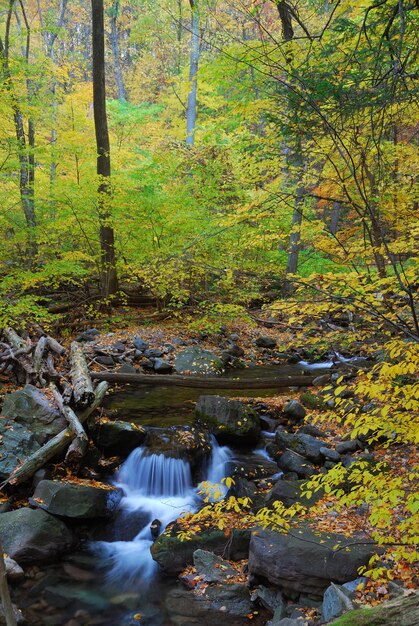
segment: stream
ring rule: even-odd
[[[162,578],[150,554],[152,539],[150,525],[157,518],[161,523],[160,532],[183,512],[196,510],[200,503],[199,485],[193,484],[189,463],[181,459],[168,458],[161,454],[145,454],[143,448],[136,448],[125,461],[110,482],[124,491],[116,520],[98,527],[85,526],[86,543],[82,551],[63,557],[60,562],[42,568],[42,575],[28,591],[26,597],[17,600],[24,609],[36,604],[39,599],[46,605],[40,621],[28,622],[48,626],[78,626],[91,625],[118,626],[170,626],[174,624],[165,608],[165,598],[168,592],[179,584],[175,579]],[[188,425],[193,423],[195,402],[206,390],[177,387],[145,387],[119,390],[107,397],[105,407],[108,416],[158,428]],[[314,370],[320,374],[328,370],[333,364],[328,362],[311,366],[303,362],[297,365],[263,366],[228,372],[230,377],[255,377],[274,378],[279,375],[301,374],[304,370]],[[212,453],[204,474],[204,480],[217,484],[229,473],[229,464],[240,458],[240,454],[225,446],[221,446],[212,438]],[[211,390],[211,395],[258,397],[268,397],[278,393],[278,389],[274,387],[262,390]],[[271,461],[263,446],[245,455],[247,462],[251,458],[255,464]]]

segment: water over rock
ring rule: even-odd
[[[211,446],[209,437],[207,433],[200,429],[192,427],[174,427],[165,429],[149,429],[146,442],[145,455],[156,454],[161,454],[169,458],[182,459],[188,461],[193,472],[199,468],[209,456],[211,451]]]
[[[62,517],[77,519],[90,519],[111,517],[115,511],[123,493],[119,490],[59,481],[47,480],[41,480],[37,486],[34,495],[30,500],[31,504],[52,514]]]
[[[21,508],[17,510],[0,514],[0,539],[6,553],[20,564],[30,563],[53,558],[70,548],[74,542],[74,537],[72,533],[62,521],[40,509]]]
[[[242,403],[238,401],[214,395],[204,395],[199,397],[196,407],[196,415],[198,420],[206,425],[212,434],[214,434],[219,442],[234,445],[255,445],[259,439],[261,430],[260,426],[259,417],[255,411]]]
[[[359,567],[367,564],[374,552],[374,544],[365,537],[360,537],[358,544],[356,539],[333,533],[315,532],[307,528],[294,528],[286,535],[272,531],[262,530],[252,534],[250,545],[249,562],[249,572],[254,575],[262,576],[286,592],[303,592],[321,596],[331,582],[343,583],[356,578]],[[338,544],[342,549],[334,549]]]

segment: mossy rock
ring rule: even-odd
[[[375,607],[350,611],[339,618],[329,623],[329,626],[396,626],[419,626],[419,594],[415,594],[414,596],[399,598]]]
[[[308,391],[300,395],[300,402],[307,408],[313,410],[325,410],[328,408],[325,402],[322,397],[318,396],[318,395]]]

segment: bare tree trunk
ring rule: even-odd
[[[189,89],[186,116],[187,120],[186,141],[187,145],[194,145],[197,113],[197,78],[200,54],[200,38],[199,34],[200,24],[200,20],[198,0],[190,0],[192,22],[191,23],[191,37],[190,60],[189,83]]]
[[[11,600],[7,580],[6,568],[3,555],[4,553],[3,548],[0,542],[0,598],[3,609],[5,620],[6,622],[6,626],[17,626],[17,622],[15,616],[14,611]]]
[[[107,120],[106,105],[104,43],[104,15],[103,0],[92,0],[92,41],[93,63],[93,98],[95,127],[97,151],[97,172],[99,180],[98,193],[98,208],[100,228],[101,266],[101,290],[103,299],[116,294],[118,287],[115,252],[114,231],[110,224],[111,212],[111,171],[110,148]]]
[[[336,235],[336,234],[338,230],[341,211],[341,206],[342,206],[340,202],[334,202],[332,208],[330,218],[329,228],[330,232],[332,235]]]
[[[117,21],[119,10],[119,0],[114,0],[112,9],[110,13],[111,33],[110,35],[112,51],[114,63],[114,69],[118,92],[118,100],[123,101],[127,101],[127,97],[123,78],[120,57],[119,40],[117,26]]]

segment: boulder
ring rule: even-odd
[[[23,461],[24,461],[40,448],[40,444],[36,440],[35,435],[24,426],[20,424],[11,422],[7,420],[0,419],[0,434],[1,442],[0,465],[0,479],[6,479],[14,469]]]
[[[327,459],[336,463],[340,461],[341,457],[339,453],[337,451],[330,448],[325,447],[321,447],[320,450],[320,454],[324,456]]]
[[[79,342],[83,342],[94,341],[100,334],[99,330],[95,328],[91,328],[84,331],[79,335],[76,337],[76,341]]]
[[[313,475],[316,471],[314,465],[304,457],[296,452],[290,450],[286,450],[278,459],[278,466],[285,472],[295,472],[299,478],[307,478]]]
[[[180,588],[172,589],[166,596],[165,608],[170,617],[170,622],[176,626],[203,626],[218,626],[222,624],[228,626],[239,626],[248,621],[246,616],[253,611],[249,595],[249,591],[244,584],[221,584],[213,586],[209,586],[198,593]]]
[[[228,461],[226,471],[226,475],[235,477],[244,478],[251,480],[256,480],[271,477],[278,473],[278,467],[276,463],[260,455],[252,453],[238,453],[240,452],[234,454],[234,458]]]
[[[255,339],[255,345],[261,348],[265,348],[272,349],[276,347],[277,346],[277,342],[272,338],[268,336],[263,336],[261,335]]]
[[[144,352],[144,356],[150,359],[158,358],[162,357],[164,353],[161,349],[157,348],[149,348],[151,349],[146,349]]]
[[[7,577],[8,581],[12,583],[19,582],[25,578],[25,574],[24,571],[17,562],[10,558],[7,555],[4,559],[6,570]]]
[[[141,446],[145,440],[147,432],[142,426],[133,423],[118,421],[110,421],[98,422],[95,426],[92,435],[96,446],[108,456],[126,456],[137,447]]]
[[[197,347],[188,347],[177,354],[174,360],[174,368],[179,373],[187,373],[205,375],[217,373],[222,370],[222,364],[219,358],[213,353],[207,350]]]
[[[327,622],[341,615],[346,612],[354,609],[354,605],[349,597],[349,593],[341,586],[332,583],[326,590],[323,597],[322,612],[322,620]]]
[[[196,408],[196,415],[199,421],[205,424],[212,434],[214,434],[220,443],[239,445],[255,445],[259,439],[261,430],[258,416],[255,411],[242,403],[238,401],[214,395],[199,396]]]
[[[0,540],[6,553],[20,564],[35,562],[54,558],[59,554],[69,549],[74,544],[74,537],[72,533],[62,521],[40,509],[23,508],[0,515]]]
[[[258,601],[263,606],[277,616],[284,617],[286,612],[286,604],[280,591],[260,585],[252,592],[251,598],[252,602]]]
[[[275,436],[275,442],[280,450],[291,450],[310,460],[314,463],[319,464],[324,460],[324,456],[321,452],[321,448],[328,448],[328,444],[314,436],[300,431],[295,434],[290,434],[281,427],[277,429]]]
[[[190,464],[192,472],[198,469],[207,459],[211,452],[211,445],[209,437],[207,433],[198,428],[185,426],[163,429],[154,428],[148,431],[146,443],[146,454],[162,454],[167,457],[187,460]]]
[[[36,441],[42,445],[52,436],[57,434],[66,428],[67,424],[65,418],[61,416],[57,408],[50,403],[44,393],[39,389],[31,385],[26,385],[23,389],[6,394],[4,398],[1,416],[6,417],[10,420],[13,420],[13,424],[18,423],[22,425],[34,434]]]
[[[163,572],[169,575],[177,575],[188,565],[193,563],[193,555],[196,550],[200,549],[208,551],[209,550],[216,554],[225,556],[232,560],[238,560],[247,558],[249,549],[250,535],[250,530],[233,530],[229,538],[226,538],[224,532],[217,529],[213,529],[197,533],[190,538],[182,541],[177,536],[176,528],[173,528],[160,535],[151,547],[151,554],[153,558],[160,566]]]
[[[137,336],[135,336],[133,340],[133,344],[136,349],[141,352],[143,352],[149,348],[149,344],[141,338]]]
[[[295,400],[291,400],[285,404],[284,408],[284,412],[287,416],[297,420],[303,419],[306,415],[306,410],[299,401]]]
[[[279,479],[272,488],[270,492],[266,496],[266,502],[269,504],[280,500],[284,505],[288,507],[296,503],[300,503],[304,506],[311,506],[323,496],[323,492],[321,491],[312,494],[311,498],[304,497],[302,494],[302,486],[307,482],[304,480],[292,481],[287,481]]]
[[[356,578],[359,567],[367,564],[374,552],[374,544],[365,537],[350,538],[334,533],[315,532],[307,527],[293,528],[287,535],[267,530],[254,531],[251,537],[249,559],[249,573],[266,578],[270,582],[286,592],[302,592],[321,596],[332,581],[341,584]]]
[[[161,374],[169,374],[173,371],[173,366],[166,360],[162,358],[156,358],[154,362],[154,371]]]
[[[104,485],[104,488],[97,487],[73,483],[49,480],[42,480],[37,486],[34,494],[30,501],[31,504],[52,514],[62,517],[77,519],[90,519],[111,517],[115,511],[122,496],[121,491]]]
[[[196,569],[196,573],[206,582],[224,582],[237,575],[237,571],[226,561],[212,552],[200,549],[198,549],[193,554],[193,562]]]

